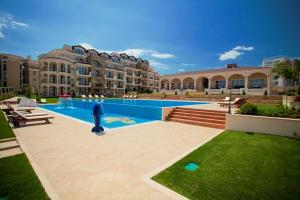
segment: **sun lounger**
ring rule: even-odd
[[[47,100],[43,98],[41,100],[40,98],[40,103],[47,104]]]
[[[132,95],[131,95],[127,98],[132,98],[134,96]]]
[[[246,99],[238,98],[237,98],[231,102],[230,103],[231,105],[236,107],[238,108],[245,103],[246,103]],[[229,106],[229,102],[221,102],[217,103],[220,104],[220,107],[225,107]]]
[[[93,98],[93,96],[92,95],[88,95],[88,98]]]
[[[26,116],[25,114],[18,111],[16,111],[10,116],[8,116],[9,123],[10,121],[15,127],[19,127],[21,125],[26,125],[27,121],[28,122],[45,121],[46,123],[50,123],[49,119],[55,118],[54,117],[49,115],[33,116]]]
[[[126,98],[126,95],[123,95],[123,98]]]
[[[99,96],[98,95],[94,95],[95,98],[99,98]]]
[[[105,98],[105,96],[104,95],[100,95],[101,98]]]
[[[33,109],[34,111],[35,109],[31,107],[24,107],[16,108],[12,106],[9,104],[5,105],[8,107],[2,110],[7,114],[11,114],[11,112],[16,111],[18,111],[26,113],[31,113]]]
[[[35,116],[39,116],[50,115],[47,113],[23,113],[24,115],[28,117]]]
[[[230,97],[226,97],[222,100],[225,102],[230,100]]]
[[[86,98],[86,95],[81,95],[82,98]]]
[[[134,95],[133,98],[137,98],[137,95]]]

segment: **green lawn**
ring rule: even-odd
[[[3,158],[0,159],[0,167],[1,171],[0,176],[0,199],[10,200],[11,199],[26,199],[31,200],[36,199],[40,200],[49,199],[42,186],[40,182],[32,168],[25,154],[19,154],[19,155]]]
[[[45,98],[48,104],[49,103],[57,103],[58,102],[58,98]]]
[[[284,137],[261,134],[248,134],[241,132],[236,132],[226,131],[221,134],[203,146],[193,152],[164,171],[153,177],[154,180],[187,197],[191,199],[264,199],[299,199],[300,193],[300,140]],[[185,170],[184,166],[190,162],[194,162],[200,165],[200,168],[193,172]]]
[[[3,112],[0,109],[0,139],[10,138],[15,137],[15,136],[12,130],[5,117]]]

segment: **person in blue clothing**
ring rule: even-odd
[[[95,123],[95,125],[92,129],[92,132],[94,132],[99,135],[104,134],[104,129],[101,125],[100,122],[101,124],[101,115],[104,115],[103,107],[102,107],[101,103],[96,103],[94,106],[93,111],[93,115]]]

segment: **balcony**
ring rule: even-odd
[[[57,80],[53,79],[49,79],[49,83],[52,84],[57,84]]]
[[[105,78],[108,79],[114,79],[114,75],[108,74],[110,75],[105,75]]]
[[[48,83],[48,80],[47,79],[43,79],[42,78],[41,83]]]
[[[116,85],[114,86],[118,89],[124,89],[124,86],[122,85]]]
[[[77,80],[76,85],[78,87],[91,87],[91,83],[87,83],[79,82]]]
[[[124,77],[118,76],[117,75],[116,79],[122,81],[124,81]]]
[[[78,71],[77,70],[77,74],[78,76],[91,77],[91,72],[86,73]]]
[[[66,84],[66,81],[64,80],[62,80],[57,83],[61,84]]]

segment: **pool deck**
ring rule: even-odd
[[[158,121],[116,129],[112,129],[102,136],[97,136],[91,133],[91,124],[85,123],[51,113],[54,117],[51,124],[37,125],[31,125],[24,127],[14,129],[17,138],[23,150],[28,156],[30,161],[51,199],[126,199],[184,199],[183,197],[152,181],[150,177],[162,170],[219,134],[223,130],[170,122]],[[38,109],[35,112],[47,112]]]

